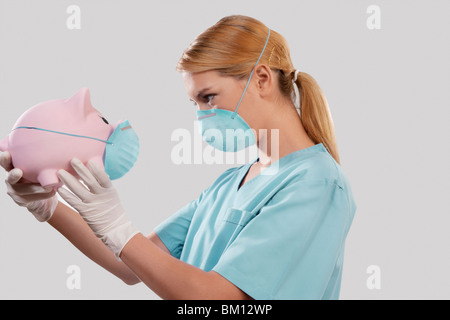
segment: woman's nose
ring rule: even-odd
[[[210,110],[211,108],[212,107],[208,104],[198,104],[197,107],[198,105],[198,110]]]

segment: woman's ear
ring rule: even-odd
[[[274,78],[270,68],[267,66],[263,64],[258,64],[255,68],[254,72],[254,76],[256,81],[256,85],[260,95],[265,96],[271,92],[273,84]]]

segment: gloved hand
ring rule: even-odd
[[[78,159],[74,158],[71,162],[71,165],[83,181],[87,188],[76,178],[65,170],[59,170],[57,174],[69,191],[62,187],[58,188],[58,192],[62,198],[76,210],[78,211],[93,231],[114,253],[118,257],[126,243],[135,235],[139,232],[126,217],[117,192],[113,186],[107,173],[94,161],[88,161],[88,168]]]
[[[56,192],[53,188],[44,188],[38,183],[32,183],[22,178],[23,174],[22,170],[13,167],[10,153],[8,151],[0,153],[0,164],[8,173],[5,181],[7,188],[7,193],[19,206],[26,207],[35,217],[39,222],[47,222],[52,216],[58,203]]]

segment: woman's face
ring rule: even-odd
[[[205,71],[207,72],[192,73],[184,72],[183,77],[187,93],[191,101],[198,106],[199,110],[205,110],[213,108],[219,108],[234,111],[234,110],[245,87],[245,81],[239,81],[231,77],[227,77],[221,76],[219,72],[215,71]],[[241,82],[244,83],[242,86]]]
[[[184,72],[183,77],[187,93],[193,103],[198,106],[198,110],[206,110],[215,108],[228,110],[234,112],[244,91],[248,79],[238,80],[233,77],[220,75],[218,71],[206,71],[204,72],[192,73]],[[254,76],[251,81],[239,106],[238,111],[239,115],[247,122],[250,127],[256,130],[261,127],[257,120],[258,118],[254,111],[254,106],[258,104],[259,97],[254,87]]]

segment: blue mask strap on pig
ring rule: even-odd
[[[68,133],[29,126],[20,126],[13,129],[13,130],[20,129],[30,129],[44,131],[52,133],[61,134],[79,138],[86,138],[95,140],[106,143],[105,151],[103,159],[106,173],[109,175],[111,180],[118,179],[128,172],[133,166],[137,159],[139,151],[139,140],[137,135],[127,120],[119,124],[117,127],[107,140],[100,139],[93,137]]]
[[[106,140],[104,140],[92,137],[74,134],[57,131],[40,128],[36,127],[26,126],[20,126],[15,128],[12,130],[21,129],[31,129],[45,131],[53,133],[61,134],[75,137],[92,139],[95,140],[107,143],[113,143]]]

